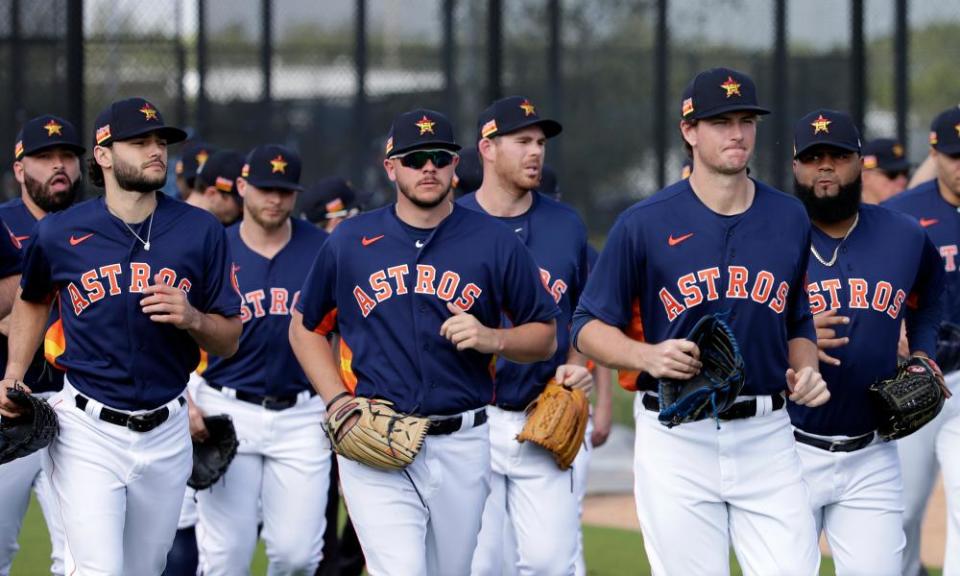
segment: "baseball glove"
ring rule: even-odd
[[[521,433],[517,435],[517,441],[522,442],[529,441],[551,452],[560,470],[569,469],[581,448],[589,416],[589,407],[587,398],[583,390],[570,388],[550,380],[544,390],[526,409],[527,419]]]
[[[711,416],[717,420],[724,411],[731,407],[744,385],[743,359],[732,331],[723,319],[713,314],[702,317],[696,324],[686,338],[698,345],[702,367],[698,374],[688,380],[661,379],[659,383],[660,422],[669,428],[688,422],[698,421]]]
[[[20,416],[13,418],[0,418],[0,465],[11,461],[28,455],[49,445],[59,432],[58,420],[55,412],[46,401],[26,392],[20,386],[7,390],[7,398],[22,409]]]
[[[230,416],[224,414],[203,417],[204,423],[209,435],[203,442],[193,440],[193,469],[187,485],[199,491],[208,488],[214,484],[224,475],[237,452],[239,443],[234,425]]]
[[[938,337],[935,357],[937,363],[946,375],[960,368],[960,326],[950,322],[942,322],[939,327]]]
[[[392,402],[380,399],[371,399],[357,396],[350,399],[327,415],[326,431],[337,454],[372,467],[387,470],[400,470],[411,464],[421,448],[430,425],[428,418],[399,413],[392,409]]]
[[[916,431],[937,416],[944,405],[945,397],[934,368],[928,359],[914,355],[906,362],[900,364],[894,377],[874,383],[867,391],[879,415],[878,435],[884,440],[889,441],[905,437]]]

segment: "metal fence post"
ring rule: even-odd
[[[851,0],[851,87],[850,102],[851,114],[856,125],[864,136],[866,136],[864,123],[865,109],[865,101],[867,96],[866,83],[866,68],[867,64],[864,43],[864,5],[863,0]]]
[[[658,188],[666,187],[666,169],[668,145],[667,128],[667,121],[669,78],[669,33],[667,20],[668,16],[668,0],[657,0],[656,35],[654,56],[655,60],[654,67],[656,79],[654,84],[653,121],[653,126],[656,157],[656,175]]]
[[[548,90],[551,100],[551,115],[562,122],[563,115],[562,49],[562,8],[559,0],[548,0],[548,20],[549,30],[548,63]],[[551,156],[558,160],[562,158],[562,139],[556,139],[551,142]],[[561,169],[560,163],[553,163],[557,170]]]
[[[207,58],[208,51],[206,23],[206,0],[197,0],[197,33],[196,56],[196,66],[198,79],[195,116],[195,124],[197,132],[205,139],[210,139],[212,136],[210,132],[212,123],[208,123],[209,107],[206,90]]]
[[[354,62],[356,77],[356,89],[354,103],[354,131],[353,154],[351,165],[351,179],[360,185],[366,164],[367,140],[367,100],[366,87],[367,65],[367,24],[366,20],[367,4],[366,0],[356,0]]]
[[[10,74],[11,84],[10,88],[11,100],[11,108],[9,112],[11,119],[11,127],[17,128],[24,119],[22,110],[23,100],[23,63],[24,59],[23,40],[21,33],[21,0],[12,0],[9,5],[10,31]]]
[[[772,122],[775,139],[774,144],[774,155],[772,169],[772,175],[773,185],[782,190],[786,184],[786,168],[789,163],[790,145],[791,139],[788,118],[790,111],[788,99],[789,95],[788,55],[787,38],[787,0],[777,0],[775,8],[775,40],[773,70],[774,96]]]
[[[487,31],[488,39],[487,51],[488,69],[487,103],[494,101],[502,97],[502,5],[501,0],[488,0],[488,27]]]
[[[272,0],[261,0],[261,33],[260,60],[263,82],[260,102],[261,106],[261,133],[266,136],[272,133],[272,61],[273,47],[272,18],[273,14],[272,5]]]
[[[903,144],[904,149],[908,149],[909,78],[908,55],[909,41],[908,0],[897,0],[895,8],[894,75],[895,110],[896,118],[896,138]]]
[[[458,117],[457,92],[455,73],[456,51],[456,40],[454,30],[454,20],[455,0],[444,0],[442,6],[443,43],[441,49],[441,55],[444,80],[444,102],[445,110],[454,126],[459,126]]]

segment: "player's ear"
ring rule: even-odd
[[[482,158],[492,162],[495,160],[496,150],[495,152],[496,144],[492,138],[482,138],[478,143],[478,150]]]
[[[22,161],[17,160],[13,164],[13,170],[15,178],[18,183],[23,184],[24,182],[24,167]]]
[[[386,173],[388,177],[391,182],[396,182],[397,179],[396,174],[396,168],[394,162],[394,160],[390,158],[386,158],[383,162],[383,166]]]
[[[112,167],[112,154],[110,148],[105,146],[95,146],[93,150],[93,154],[96,161],[101,167]]]
[[[683,140],[691,147],[696,144],[696,140],[695,123],[684,120],[680,120],[679,127]]]
[[[247,189],[247,181],[242,177],[238,177],[236,181],[238,193],[239,193],[240,197],[245,197]]]

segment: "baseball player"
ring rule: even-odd
[[[894,139],[888,138],[880,138],[864,143],[862,151],[862,192],[863,202],[871,204],[878,204],[885,201],[906,189],[910,172],[910,164],[905,155],[903,144]]]
[[[645,546],[654,574],[726,574],[731,543],[745,574],[815,574],[819,563],[816,533],[784,399],[815,407],[830,397],[818,370],[816,336],[804,286],[811,226],[799,201],[747,176],[746,169],[754,149],[758,115],[769,112],[758,104],[755,84],[748,76],[724,67],[700,72],[685,89],[681,103],[681,132],[697,166],[689,178],[671,185],[625,211],[615,224],[582,296],[573,322],[574,340],[580,350],[604,365],[643,373],[636,381],[635,497]],[[737,403],[716,417],[668,428],[658,422],[657,378],[690,379],[701,367],[697,346],[685,338],[699,318],[708,313],[724,313],[741,345],[747,382]],[[642,328],[642,340],[627,335],[623,330]]]
[[[216,148],[209,144],[200,140],[189,140],[182,146],[179,160],[175,164],[176,185],[181,199],[186,201],[194,191],[196,175]]]
[[[188,374],[198,362],[198,345],[215,354],[229,356],[236,350],[240,334],[239,303],[231,273],[229,250],[223,229],[212,216],[156,192],[166,178],[167,145],[184,139],[183,131],[165,124],[159,110],[141,97],[114,102],[97,116],[90,172],[92,183],[105,188],[105,195],[43,218],[38,224],[24,261],[20,295],[12,314],[8,361],[0,392],[0,416],[15,416],[17,407],[6,399],[6,390],[23,379],[55,299],[60,309],[64,341],[55,362],[66,370],[62,391],[51,400],[59,418],[60,434],[46,452],[50,480],[64,525],[65,572],[83,574],[160,574],[175,533],[184,485],[192,465],[183,395]]]
[[[352,185],[345,179],[335,176],[322,179],[314,185],[303,192],[298,203],[298,209],[300,217],[323,228],[328,234],[345,219],[355,216],[361,211],[362,205]]]
[[[508,226],[524,242],[539,266],[542,280],[562,312],[557,321],[557,352],[547,361],[521,365],[499,357],[495,367],[495,396],[487,410],[490,435],[492,478],[471,573],[477,575],[508,573],[531,574],[573,574],[576,561],[579,514],[572,470],[560,470],[550,453],[531,443],[522,444],[516,440],[526,421],[525,409],[544,389],[549,380],[590,391],[594,379],[585,366],[587,360],[569,347],[569,324],[578,297],[587,279],[587,235],[585,226],[574,210],[535,191],[540,184],[547,139],[558,135],[562,129],[560,123],[540,116],[531,100],[519,95],[497,100],[481,113],[478,122],[478,148],[483,169],[482,185],[476,192],[458,199],[458,204],[493,216]],[[515,540],[515,551],[503,548],[505,522],[510,524]]]
[[[878,422],[866,392],[870,385],[897,373],[897,353],[901,322],[905,319],[913,355],[932,356],[935,351],[943,277],[939,254],[916,221],[892,210],[860,202],[860,135],[850,115],[842,112],[820,108],[803,116],[794,127],[794,163],[795,189],[814,225],[806,289],[818,331],[822,375],[831,383],[832,401],[815,409],[793,404],[788,407],[818,530],[826,533],[838,574],[899,575],[904,545],[900,465],[895,444],[881,441],[876,433]]]
[[[330,412],[350,401],[348,390],[359,396],[389,400],[397,412],[423,415],[433,419],[422,448],[410,466],[398,471],[384,471],[338,456],[343,493],[363,548],[369,574],[468,574],[489,484],[490,450],[486,406],[495,395],[491,370],[494,354],[517,362],[536,362],[554,356],[558,308],[544,288],[536,265],[514,231],[488,216],[452,203],[449,198],[458,149],[447,117],[432,110],[418,109],[396,116],[387,142],[384,169],[397,188],[397,203],[355,217],[340,224],[321,249],[305,283],[291,323],[290,336],[295,353]],[[340,336],[339,359],[335,361],[325,337],[336,323]],[[502,313],[512,318],[512,325],[502,325]]]
[[[937,418],[919,431],[899,441],[899,453],[903,475],[904,497],[904,526],[907,542],[903,560],[903,575],[914,576],[922,571],[919,557],[921,525],[927,502],[937,476],[937,466],[942,470],[947,500],[947,532],[944,574],[960,574],[960,403],[953,400],[947,402]],[[885,206],[904,212],[918,220],[938,250],[943,262],[945,277],[943,320],[956,323],[960,321],[960,273],[957,266],[960,241],[960,130],[960,109],[954,107],[943,112],[933,120],[930,135],[930,156],[936,167],[937,178],[888,199]],[[945,375],[946,385],[955,395],[960,389],[960,370]]]
[[[231,150],[218,150],[211,154],[198,170],[194,180],[194,188],[185,199],[187,203],[212,213],[224,226],[228,226],[238,220],[242,214],[242,206],[237,190],[237,181],[244,163],[244,157],[238,152]]]
[[[243,201],[244,221],[227,229],[227,237],[239,276],[243,280],[241,318],[244,325],[238,353],[230,358],[211,356],[194,399],[198,408],[206,414],[227,414],[232,417],[240,443],[237,455],[218,484],[197,493],[199,520],[199,543],[202,573],[212,575],[246,573],[254,553],[262,503],[262,533],[272,574],[313,574],[320,560],[331,451],[322,427],[323,403],[311,387],[288,345],[287,334],[291,307],[296,301],[311,263],[327,233],[291,216],[299,186],[301,163],[298,153],[280,145],[263,145],[250,151],[237,183]]]
[[[34,225],[49,213],[59,211],[71,205],[82,185],[80,159],[84,150],[74,126],[62,118],[51,115],[42,115],[26,122],[17,136],[14,151],[14,174],[20,187],[20,196],[0,205],[0,216],[6,224],[6,231],[17,249],[19,259],[30,244]],[[29,502],[30,489],[34,490],[40,503],[51,538],[52,574],[63,574],[63,542],[59,516],[45,475],[41,473],[42,452],[35,453],[7,464],[0,475],[0,493],[7,495],[0,503],[0,574],[7,575],[17,546],[17,540],[21,523]],[[63,373],[46,362],[42,349],[37,349],[26,376],[35,394],[48,398],[62,388]],[[0,339],[0,355],[6,364],[8,316],[4,314],[5,319],[0,325],[4,334]],[[57,341],[59,312],[54,310],[48,322],[50,341]]]

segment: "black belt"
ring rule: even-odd
[[[727,410],[718,415],[719,420],[733,420],[749,418],[757,415],[757,399],[750,399],[737,402]],[[650,394],[645,393],[642,398],[643,405],[648,411],[660,412],[659,398]],[[772,411],[781,410],[785,405],[784,397],[779,394],[770,396],[772,403]]]
[[[240,390],[230,389],[234,391],[236,399],[249,403],[261,406],[267,410],[278,411],[284,410],[292,407],[296,405],[298,400],[299,394],[291,395],[277,396],[269,395],[265,396],[246,392]],[[222,391],[224,387],[208,381],[207,384],[216,390]],[[310,397],[316,396],[315,390],[309,389]]]
[[[463,419],[463,415],[458,415],[453,417],[435,420],[431,420],[430,426],[427,432],[428,435],[447,435],[459,431],[462,425]],[[487,413],[485,407],[474,411],[473,427],[480,426],[487,422]]]
[[[152,412],[133,414],[117,411],[103,406],[100,411],[99,418],[108,423],[127,428],[133,431],[144,433],[154,429],[166,421],[170,415],[169,407],[165,406]],[[75,395],[75,406],[84,411],[90,399],[80,393]],[[182,396],[177,399],[181,407],[186,403]]]
[[[794,434],[795,438],[798,442],[830,452],[855,452],[868,446],[874,441],[875,433],[873,432],[860,436],[843,440],[828,440],[811,436],[799,430],[794,430]]]

